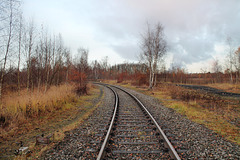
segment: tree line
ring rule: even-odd
[[[236,49],[233,47],[231,39],[228,39],[228,53],[225,73],[222,72],[221,64],[216,60],[212,67],[213,73],[210,77],[208,72],[197,75],[189,74],[182,68],[176,68],[167,71],[163,64],[163,58],[166,53],[168,48],[164,33],[164,27],[159,23],[153,26],[147,25],[147,29],[141,36],[140,46],[142,50],[141,58],[141,62],[136,64],[130,63],[119,64],[111,66],[108,62],[108,58],[104,57],[100,62],[96,60],[90,63],[88,59],[89,50],[85,48],[80,47],[76,56],[73,56],[70,49],[64,45],[64,41],[60,33],[56,35],[52,33],[43,25],[37,26],[33,19],[27,20],[22,16],[21,1],[17,0],[0,0],[0,68],[0,98],[8,90],[21,92],[20,90],[26,88],[29,94],[35,89],[46,92],[51,85],[59,85],[63,83],[76,82],[79,93],[86,92],[86,85],[88,80],[114,79],[120,82],[127,80],[131,80],[138,85],[145,84],[151,89],[159,82],[164,81],[183,83],[188,82],[193,77],[196,79],[203,78],[207,79],[214,78],[214,82],[221,82],[228,77],[231,83],[235,82],[238,83],[240,75],[240,48]]]
[[[149,86],[151,89],[156,81],[156,77],[159,60],[166,52],[166,43],[163,37],[163,28],[161,24],[157,24],[153,30],[148,24],[148,30],[142,37],[142,48],[144,52],[142,55],[146,61],[138,64],[123,64],[112,66],[109,65],[107,57],[104,57],[100,62],[96,60],[88,64],[88,49],[80,47],[76,56],[73,57],[69,48],[64,45],[64,41],[60,33],[57,35],[50,33],[44,25],[37,26],[33,19],[27,20],[22,16],[21,1],[17,0],[2,0],[0,6],[1,6],[0,29],[0,39],[1,43],[0,50],[1,65],[0,76],[0,97],[2,97],[5,92],[10,90],[20,92],[21,89],[27,89],[28,93],[30,93],[35,89],[46,92],[51,85],[58,85],[63,83],[74,82],[78,85],[78,92],[82,92],[82,88],[86,89],[87,80],[112,79],[117,79],[119,82],[127,79],[130,77],[138,77],[142,83],[146,81],[146,75],[149,74]]]
[[[87,71],[88,50],[80,47],[78,51],[79,56],[73,59],[70,49],[64,45],[64,41],[60,33],[57,35],[49,32],[47,27],[43,25],[37,26],[33,19],[27,20],[23,17],[21,6],[21,1],[17,0],[1,0],[0,3],[0,56],[1,59],[0,64],[1,69],[0,72],[0,96],[1,98],[8,90],[20,92],[21,89],[27,89],[28,93],[30,93],[35,89],[46,92],[51,85],[57,85],[71,81],[78,81],[79,87],[86,85],[83,82],[86,78],[83,73]],[[76,78],[77,76],[81,78]]]

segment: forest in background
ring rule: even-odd
[[[159,60],[166,51],[164,38],[162,25],[157,24],[155,30],[148,26],[148,30],[143,38],[142,50],[145,54],[144,45],[145,41],[153,39],[154,35],[158,36],[160,43],[160,48],[158,57],[158,61],[154,62],[154,57],[152,61],[145,61],[148,57],[142,57],[141,63],[136,64],[130,63],[110,65],[106,56],[100,61],[97,60],[90,62],[88,58],[89,50],[83,47],[79,47],[77,55],[72,55],[70,48],[65,46],[61,33],[55,34],[48,31],[48,28],[42,25],[38,26],[34,23],[34,19],[26,20],[22,15],[21,2],[16,0],[3,0],[1,3],[1,13],[0,22],[1,20],[0,40],[1,44],[0,49],[1,66],[0,79],[0,95],[1,99],[8,91],[14,92],[15,91],[20,92],[21,89],[26,89],[30,93],[36,89],[46,92],[50,86],[55,85],[72,82],[77,82],[79,88],[86,87],[86,80],[112,79],[111,80],[117,79],[119,82],[125,80],[131,80],[140,85],[149,83],[149,74],[151,75],[154,68],[154,84],[161,82],[186,83],[195,84],[222,83],[239,83],[240,71],[240,48],[233,48],[231,44],[231,39],[227,39],[229,49],[226,53],[226,64],[220,64],[217,59],[212,65],[212,73],[202,70],[202,73],[188,73],[183,67],[174,67],[174,63],[169,70],[162,64],[163,60]],[[149,64],[150,62],[156,65],[152,70]],[[223,65],[226,66],[223,72]],[[153,46],[154,50],[158,46]]]

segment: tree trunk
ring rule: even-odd
[[[46,72],[47,75],[45,83],[45,93],[46,93],[48,88],[49,74],[49,69],[47,65],[47,74]]]
[[[40,91],[41,81],[41,77],[39,75],[38,82],[38,94]]]
[[[57,77],[56,85],[59,85],[59,80],[60,82],[59,78],[60,80],[60,70],[58,70]]]
[[[19,47],[18,45],[19,52],[18,57],[18,76],[17,74],[18,82],[18,95],[20,95],[20,67],[21,53],[21,46],[22,32],[22,16],[20,16],[20,24],[19,28],[20,26],[19,31],[19,45],[18,43]]]
[[[68,77],[69,71],[69,67],[67,67],[66,76],[66,83],[68,83]]]
[[[6,49],[4,60],[4,64],[2,69],[1,72],[0,89],[0,99],[2,99],[2,91],[4,79],[6,64],[9,51],[12,37],[12,30],[13,14],[12,1],[10,4],[10,16],[9,27],[9,31],[7,44]]]
[[[32,21],[28,29],[29,29],[28,32],[29,36],[28,49],[28,59],[27,74],[27,90],[29,93],[29,89],[31,81],[31,55],[33,43],[33,29],[34,31],[33,21]]]
[[[230,71],[230,83],[233,83],[233,78],[232,71]]]
[[[41,83],[42,73],[41,75],[42,71],[42,56],[39,52],[38,58],[39,56],[40,61],[38,69],[38,76],[37,80],[38,86],[38,94],[40,91]]]
[[[235,82],[237,85],[238,81],[238,72],[236,72],[236,80]]]
[[[149,89],[152,89],[152,71],[150,70],[149,83]]]
[[[154,74],[154,88],[156,86],[157,80],[157,76],[158,75]]]
[[[27,69],[27,92],[29,93],[30,79],[30,62],[28,62]]]

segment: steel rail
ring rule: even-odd
[[[113,124],[115,120],[116,115],[119,104],[119,99],[117,93],[110,87],[105,84],[97,83],[95,84],[98,84],[103,85],[109,88],[114,93],[115,97],[115,104],[113,116],[110,124],[106,135],[103,143],[100,150],[98,155],[97,160],[99,160],[103,159],[103,158],[105,154],[105,150],[108,144],[108,140],[109,140],[113,125]]]
[[[182,160],[181,159],[177,153],[175,149],[172,145],[170,141],[169,141],[167,137],[163,131],[154,118],[151,114],[139,99],[134,96],[134,95],[119,87],[113,85],[109,85],[111,86],[121,90],[131,96],[145,111],[154,123],[155,125],[158,129],[160,133],[162,138],[165,142],[166,147],[169,148],[170,152],[171,158],[178,160]]]

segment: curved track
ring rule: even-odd
[[[99,83],[97,84],[103,85],[111,89],[115,96],[115,102],[113,114],[111,120],[108,125],[109,125],[108,130],[102,143],[102,145],[97,158],[98,160],[103,159],[177,159],[179,160],[180,158],[172,145],[154,118],[143,104],[135,96],[119,87]]]

